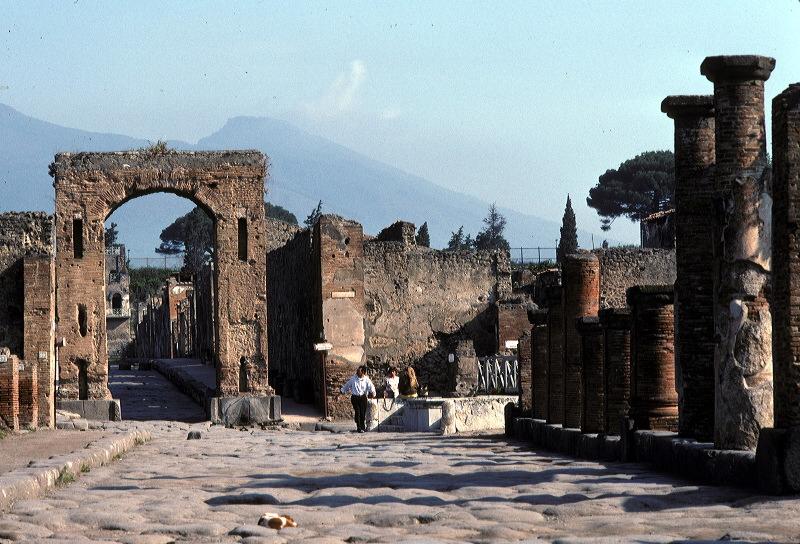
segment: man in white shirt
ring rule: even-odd
[[[376,390],[374,384],[367,375],[367,367],[362,364],[357,370],[355,375],[341,388],[341,393],[351,393],[351,400],[354,410],[354,419],[357,426],[357,432],[362,433],[366,431],[366,422],[367,398],[374,398],[376,395]]]

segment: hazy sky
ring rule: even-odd
[[[796,0],[724,1],[458,2],[281,3],[259,2],[75,2],[0,2],[0,101],[38,118],[73,127],[149,138],[196,140],[216,130],[232,115],[277,116],[377,159],[444,185],[525,212],[560,220],[566,192],[573,194],[580,227],[597,232],[596,212],[585,206],[585,196],[600,174],[643,150],[672,148],[672,123],[658,108],[665,95],[710,93],[711,85],[698,71],[705,55],[755,53],[777,57],[777,67],[767,85],[768,100],[800,76],[800,2]],[[638,228],[620,219],[610,234],[620,240],[638,240]]]

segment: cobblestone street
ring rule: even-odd
[[[112,464],[81,475],[77,481],[44,499],[19,501],[0,521],[0,537],[31,542],[86,542],[162,543],[173,542],[501,542],[543,539],[669,541],[680,539],[733,539],[799,541],[796,519],[800,513],[800,500],[753,497],[741,490],[695,486],[644,470],[636,465],[603,465],[538,454],[494,436],[444,437],[427,434],[334,434],[322,432],[238,430],[200,424],[153,422],[153,440]],[[255,525],[264,511],[293,516],[299,527],[278,532]],[[186,440],[188,430],[201,430],[201,440]]]

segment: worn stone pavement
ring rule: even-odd
[[[154,439],[112,465],[96,469],[44,499],[20,501],[0,518],[0,538],[16,538],[28,542],[123,542],[127,543],[218,542],[502,542],[544,539],[660,542],[682,539],[734,539],[800,541],[800,500],[751,496],[746,491],[693,485],[649,472],[636,465],[603,465],[532,453],[524,445],[489,436],[446,437],[424,434],[338,434],[278,430],[235,430],[201,424],[152,422]],[[255,526],[260,515],[267,510],[294,517],[300,527],[279,532]],[[201,429],[201,440],[186,440],[188,429]]]

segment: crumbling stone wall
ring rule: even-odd
[[[162,153],[132,152],[58,154],[51,168],[56,190],[56,259],[58,334],[68,341],[60,353],[61,394],[66,398],[108,399],[104,279],[104,221],[116,208],[135,197],[159,191],[172,192],[191,199],[206,211],[214,221],[216,305],[215,329],[218,393],[223,396],[240,394],[240,368],[244,367],[250,380],[246,387],[250,394],[271,394],[267,376],[266,285],[266,231],[263,200],[266,158],[257,151]]]
[[[35,398],[38,403],[38,425],[44,427],[53,427],[55,423],[55,336],[54,332],[55,314],[55,269],[52,255],[34,255],[23,258],[24,292],[24,351],[23,355],[27,362],[36,363],[37,373],[37,393]]]
[[[311,230],[298,230],[286,244],[270,251],[267,257],[268,275],[268,314],[270,381],[280,395],[305,402],[313,402],[313,380],[315,355],[312,344],[322,341],[318,335],[315,310],[319,302],[319,291],[314,289],[313,270],[317,269],[312,260]]]
[[[593,251],[600,261],[601,276],[600,281],[600,308],[606,308],[613,307],[617,308],[626,306],[626,290],[635,285],[652,285],[673,284],[676,278],[676,272],[675,249],[610,248],[608,249],[598,249]]]
[[[433,392],[448,393],[447,357],[459,339],[472,339],[477,356],[491,355],[497,351],[494,302],[511,293],[511,273],[508,255],[503,252],[459,252],[441,251],[401,243],[370,240],[364,244],[364,258],[366,305],[366,356],[371,365],[382,370],[391,365],[401,368],[411,365],[415,368],[419,381]]]
[[[0,214],[0,302],[0,347],[4,346],[9,348],[12,354],[22,357],[24,339],[23,322],[25,302],[24,297],[23,257],[27,255],[52,255],[53,244],[52,240],[53,218],[43,212],[8,212]]]
[[[297,225],[289,223],[279,220],[265,217],[266,233],[266,249],[268,253],[274,250],[282,247],[296,236],[301,231],[306,230]]]

